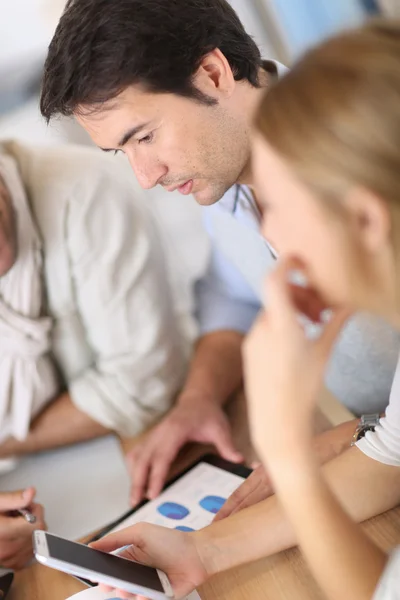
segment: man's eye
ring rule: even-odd
[[[151,143],[151,142],[153,139],[153,135],[152,133],[147,135],[142,138],[141,137],[138,141],[139,144],[146,144]]]

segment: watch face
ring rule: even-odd
[[[365,425],[360,431],[357,437],[357,440],[359,440],[364,437],[367,431],[375,431],[375,426],[373,425]]]

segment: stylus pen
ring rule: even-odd
[[[36,523],[36,517],[29,511],[25,509],[17,509],[17,512],[22,516],[23,516],[28,523],[32,524]]]

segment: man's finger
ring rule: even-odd
[[[160,452],[154,455],[150,474],[147,495],[148,499],[154,499],[159,495],[167,478],[170,467],[177,455],[180,448],[178,444],[175,443],[169,447],[165,448]]]
[[[32,487],[12,492],[8,492],[0,493],[0,512],[5,512],[22,508],[24,508],[30,505],[34,497],[36,492],[35,488]]]
[[[216,448],[219,454],[225,459],[235,463],[240,463],[244,461],[243,455],[236,449],[234,445],[230,428],[229,424],[225,422],[225,424],[215,429],[213,434],[209,440]]]
[[[144,452],[133,462],[133,466],[131,466],[131,473],[132,483],[130,497],[131,504],[134,506],[140,502],[143,499],[148,478],[152,459],[152,453],[153,449],[151,448],[149,452]]]

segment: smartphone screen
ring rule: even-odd
[[[50,556],[56,559],[102,574],[163,593],[165,593],[156,569],[127,560],[113,555],[100,552],[89,547],[47,534],[46,539]]]

